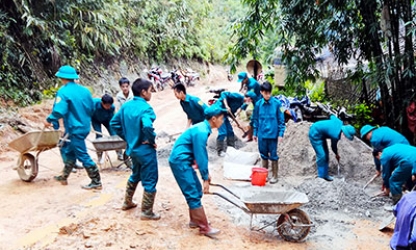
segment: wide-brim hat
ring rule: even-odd
[[[246,66],[247,71],[252,75],[255,76],[259,75],[262,71],[262,64],[258,61],[254,59],[248,62]]]
[[[65,66],[60,67],[58,71],[55,75],[55,76],[59,78],[66,79],[70,80],[79,79],[79,76],[74,68],[68,65],[63,65]]]
[[[366,125],[365,125],[361,128],[360,132],[361,138],[364,138],[368,133],[377,128],[376,126]]]
[[[356,132],[354,127],[351,125],[343,125],[341,129],[343,133],[348,140],[352,141]]]

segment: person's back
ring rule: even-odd
[[[61,113],[63,116],[64,124],[67,132],[72,133],[86,132],[90,131],[91,118],[94,110],[93,99],[90,91],[86,88],[80,85],[73,82],[69,82],[58,90],[56,102],[55,103],[56,111]],[[60,109],[59,103],[64,102],[67,104]]]
[[[140,122],[142,117],[144,114],[148,115],[153,122],[156,118],[156,116],[153,109],[146,100],[140,97],[136,96],[131,101],[127,102],[123,105],[119,111],[122,121],[122,130],[124,135],[123,138],[127,143],[126,154],[130,155],[131,152],[135,150],[144,142],[149,140],[149,143],[154,142],[150,145],[154,144],[155,138],[146,138],[142,130],[147,125]],[[156,134],[153,132],[154,136]]]
[[[394,213],[397,219],[395,225],[394,232],[391,239],[390,243],[390,247],[394,250],[416,249],[416,192],[410,192],[402,197],[401,199],[394,208]]]
[[[311,131],[316,131],[313,135],[314,138],[324,139],[339,140],[340,138],[341,129],[342,125],[342,121],[335,116],[331,115],[329,120],[325,120],[316,122],[311,126]]]
[[[396,131],[388,127],[383,126],[372,131],[372,136],[370,142],[373,147],[383,149],[390,146],[397,144],[402,144],[409,145],[408,141],[403,135]]]

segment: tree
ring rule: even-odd
[[[405,1],[349,0],[345,1],[335,0],[317,1],[313,3],[307,0],[290,1],[286,0],[242,0],[249,8],[249,14],[236,25],[234,34],[237,35],[237,43],[230,49],[229,62],[236,64],[239,58],[243,58],[250,54],[256,56],[258,40],[263,38],[265,33],[270,31],[274,34],[273,47],[282,47],[284,52],[282,59],[288,69],[286,83],[291,84],[300,84],[308,80],[315,80],[319,75],[315,65],[315,55],[320,52],[323,47],[330,45],[337,61],[340,66],[346,65],[352,57],[358,62],[353,72],[349,72],[351,77],[359,83],[364,79],[372,82],[380,87],[384,105],[385,123],[407,134],[407,127],[405,109],[410,101],[414,99],[415,79],[414,56],[414,30],[412,7],[414,1],[409,0]],[[258,15],[256,19],[248,18],[254,14]]]

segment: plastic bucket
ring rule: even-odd
[[[258,167],[253,167],[252,170],[251,181],[252,185],[257,186],[265,186],[268,174],[268,170],[264,168]]]

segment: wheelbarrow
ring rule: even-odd
[[[103,152],[106,158],[109,162],[111,167],[113,168],[113,165],[110,158],[106,151],[119,150],[125,149],[127,144],[126,143],[122,138],[116,135],[111,136],[101,137],[91,141],[94,147],[96,152]],[[132,167],[132,163],[131,158],[127,156],[124,151],[123,155],[123,159],[122,163],[115,167],[119,168],[124,163],[127,167],[131,168]],[[94,131],[96,133],[100,133],[95,131]]]
[[[290,191],[272,190],[273,189],[255,191],[240,197],[225,187],[219,184],[215,184],[211,183],[210,185],[220,187],[229,193],[239,201],[237,203],[222,194],[214,192],[210,193],[210,194],[219,196],[247,213],[251,215],[250,224],[250,229],[253,230],[252,223],[253,215],[258,214],[280,214],[277,220],[270,223],[256,230],[259,231],[276,223],[276,228],[279,234],[284,240],[292,242],[299,242],[306,238],[309,233],[311,228],[314,224],[310,220],[306,212],[298,208],[299,207],[309,202],[308,198],[306,194],[294,191]]]
[[[20,178],[24,181],[29,182],[36,178],[38,171],[38,159],[40,153],[58,146],[60,138],[60,131],[47,131],[43,130],[29,132],[21,136],[10,142],[9,142],[8,146],[14,150],[20,152],[20,156],[17,162],[17,167],[16,169]],[[35,155],[28,153],[32,151],[36,151]]]

